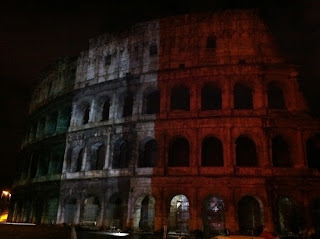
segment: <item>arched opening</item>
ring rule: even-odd
[[[318,134],[308,139],[306,145],[307,157],[308,167],[320,170],[320,134]]]
[[[79,151],[76,163],[76,172],[80,172],[82,168],[83,156],[83,149],[79,149],[81,150]]]
[[[281,136],[277,136],[272,139],[272,158],[273,166],[276,167],[291,167],[290,151],[287,143]]]
[[[83,125],[88,123],[89,121],[90,110],[90,106],[89,105],[85,106],[85,107],[83,111],[83,115],[82,122]]]
[[[248,137],[240,136],[236,141],[236,162],[237,166],[253,167],[258,166],[256,151],[256,146],[254,142],[249,138]]]
[[[134,226],[135,230],[152,231],[154,228],[155,207],[155,200],[152,196],[148,195],[144,196],[142,196],[137,199],[135,206]]]
[[[45,117],[42,117],[40,120],[38,130],[38,136],[41,137],[45,135],[45,131],[46,121]]]
[[[72,159],[73,149],[71,148],[69,148],[66,155],[66,172],[72,172]]]
[[[214,137],[207,137],[203,140],[202,145],[202,152],[201,150],[202,156],[201,154],[202,162],[202,166],[216,166],[220,167],[224,165],[223,158],[223,150],[221,141],[218,138]]]
[[[85,199],[84,204],[83,220],[82,221],[83,224],[96,224],[98,218],[99,208],[99,200],[94,196],[90,196]]]
[[[221,109],[222,105],[222,102],[221,89],[215,86],[210,84],[205,84],[207,85],[204,85],[201,91],[201,110],[205,111],[206,110],[214,110]]]
[[[189,221],[190,217],[189,212],[189,202],[186,196],[181,194],[173,197],[170,203],[170,209],[168,221],[168,228],[169,232],[189,233]]]
[[[234,87],[234,108],[237,109],[252,109],[253,107],[253,103],[252,92],[251,88],[245,85],[240,83],[236,83]]]
[[[287,197],[281,197],[278,202],[279,218],[279,224],[280,234],[283,236],[295,235],[297,236],[302,225],[301,215],[299,213],[295,205],[291,199]]]
[[[219,235],[224,234],[225,228],[225,211],[224,202],[220,197],[214,196],[209,196],[204,200],[202,210],[203,230],[205,237],[205,238],[209,238],[215,235]]]
[[[76,199],[74,198],[69,198],[65,200],[64,220],[64,222],[67,224],[73,224],[74,222],[77,208],[76,203]]]
[[[128,93],[125,97],[123,101],[123,109],[122,113],[123,112],[122,116],[125,117],[132,116],[133,106],[133,95],[130,93]]]
[[[144,96],[144,113],[147,114],[152,114],[159,113],[160,111],[160,94],[159,90],[155,90],[151,92],[150,92]]]
[[[110,104],[110,100],[111,99],[107,98],[104,103],[103,106],[102,110],[102,114],[101,121],[107,121],[109,118]]]
[[[268,108],[271,109],[284,109],[285,107],[284,99],[282,90],[277,86],[273,83],[270,83],[268,86],[267,94],[268,102]]]
[[[123,229],[124,222],[123,224],[124,216],[124,207],[122,199],[117,195],[113,195],[110,199],[108,207],[109,208],[110,218],[110,227],[114,229]]]
[[[130,152],[129,143],[125,140],[118,140],[115,145],[114,150],[114,156],[112,164],[112,168],[117,169],[126,168],[129,166],[130,156]]]
[[[106,150],[105,145],[102,145],[98,148],[97,153],[96,168],[98,170],[102,170],[104,167],[105,162],[105,158]]]
[[[45,216],[44,215],[44,220],[43,222],[47,224],[55,224],[56,222],[56,218],[58,207],[58,198],[56,197],[51,197],[47,202]]]
[[[58,117],[58,113],[56,112],[53,113],[49,116],[47,126],[47,130],[48,134],[52,134],[55,133],[57,126]]]
[[[171,90],[171,110],[180,110],[189,111],[190,109],[190,93],[188,88],[186,87],[176,87]]]
[[[263,227],[263,209],[261,204],[261,207],[259,203],[254,197],[250,196],[243,196],[245,197],[241,198],[238,204],[238,214],[239,230],[240,234],[247,235],[252,235],[256,236],[261,234]]]
[[[38,152],[35,152],[32,156],[30,168],[30,178],[35,178],[35,177],[37,173],[38,168],[39,154]]]
[[[188,167],[189,165],[189,143],[185,138],[181,137],[176,137],[178,138],[174,138],[170,143],[169,147],[168,164],[169,167]]]
[[[157,163],[158,155],[158,147],[157,142],[155,139],[151,139],[145,143],[140,145],[140,152],[138,164],[138,167],[155,167]]]

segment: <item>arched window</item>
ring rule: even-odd
[[[42,117],[39,123],[38,134],[39,137],[42,137],[45,133],[45,129],[46,121],[45,117]]]
[[[104,167],[105,159],[106,149],[104,145],[101,145],[98,149],[97,156],[96,165],[96,169],[98,170],[102,170]]]
[[[103,105],[102,112],[102,116],[101,120],[104,121],[108,120],[109,118],[110,103],[110,99],[108,98],[107,98],[104,103]]]
[[[85,107],[83,113],[82,124],[87,124],[89,121],[90,107],[89,105]]]
[[[176,87],[172,89],[171,94],[171,110],[180,110],[189,111],[190,109],[190,93],[188,88],[186,87]]]
[[[202,214],[203,226],[204,238],[211,238],[214,236],[219,234],[224,231],[225,227],[225,209],[223,200],[219,197],[215,196],[210,196],[205,199],[203,203]]]
[[[252,92],[251,88],[243,84],[237,83],[236,83],[234,87],[234,108],[237,109],[252,109],[253,107],[253,103]]]
[[[78,154],[76,165],[77,166],[76,168],[76,172],[80,172],[82,168],[83,156],[83,149],[81,149]]]
[[[123,117],[132,116],[133,106],[133,95],[130,93],[128,93],[125,97],[123,103],[123,115],[122,115]]]
[[[51,114],[48,119],[47,130],[47,131],[49,134],[53,134],[56,130],[58,117],[58,113],[56,112],[55,112]]]
[[[240,136],[236,141],[236,160],[237,166],[250,166],[248,167],[254,166],[258,166],[257,159],[256,151],[256,147],[255,143],[249,138]]]
[[[308,167],[320,170],[320,134],[318,134],[308,139],[306,145],[307,157]]]
[[[66,172],[72,172],[72,157],[73,149],[71,148],[69,149],[68,150],[66,156]]]
[[[114,153],[114,157],[113,161],[112,168],[117,169],[126,168],[129,166],[130,156],[130,151],[128,142],[125,140],[120,140],[115,144]]]
[[[250,196],[246,196],[242,198],[241,199],[238,204],[238,212],[239,228],[240,234],[247,235],[253,235],[257,236],[263,231],[261,231],[263,224],[263,219],[262,208],[261,208],[259,203],[254,197]]]
[[[268,108],[271,109],[284,109],[285,107],[284,99],[282,90],[278,87],[272,83],[271,82],[268,86],[267,94],[268,102]]]
[[[221,109],[222,105],[222,102],[221,89],[215,86],[209,84],[205,84],[207,85],[204,85],[201,91],[201,110],[214,110]]]
[[[158,156],[157,141],[154,139],[152,139],[140,146],[140,153],[139,158],[138,167],[155,167],[157,163]]]
[[[214,137],[208,137],[204,139],[202,143],[202,156],[201,154],[202,162],[202,166],[222,166],[224,165],[223,158],[223,150],[221,141],[218,138]]]
[[[276,167],[291,167],[290,151],[287,143],[281,136],[277,136],[272,139],[272,158],[273,166]]]
[[[155,90],[149,93],[144,96],[144,113],[146,114],[150,114],[159,113],[160,111],[160,94],[159,90]]]
[[[173,139],[170,144],[169,149],[168,166],[171,167],[188,167],[189,165],[189,143],[185,138],[179,137],[174,139]]]

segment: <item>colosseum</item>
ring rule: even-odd
[[[290,63],[279,47],[273,34],[256,10],[232,10],[172,16],[136,24],[123,31],[106,33],[90,40],[88,49],[81,52],[77,58],[60,58],[36,79],[29,113],[28,130],[22,144],[19,175],[13,186],[11,211],[8,220],[14,222],[28,222],[50,224],[66,224],[102,228],[117,228],[134,232],[159,232],[166,229],[169,234],[188,234],[201,230],[206,237],[228,230],[232,233],[257,234],[262,225],[281,235],[297,235],[304,226],[311,225],[320,233],[320,121],[312,116],[299,85],[299,66]]]

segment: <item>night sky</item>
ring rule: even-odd
[[[292,63],[301,66],[301,86],[307,100],[314,115],[320,115],[320,0],[291,1],[289,6],[288,1],[272,0],[261,1],[229,0],[200,0],[158,1],[146,0],[118,1],[110,0],[103,3],[96,3],[80,1],[65,2],[59,0],[50,2],[36,3],[32,1],[25,1],[21,3],[14,1],[1,1],[0,6],[0,77],[1,81],[0,94],[1,123],[0,128],[1,141],[0,146],[0,190],[4,188],[10,188],[15,172],[17,158],[22,138],[25,132],[25,123],[33,81],[38,74],[45,70],[46,66],[59,57],[68,56],[75,56],[87,48],[89,39],[108,31],[117,31],[125,28],[136,22],[176,14],[233,8],[258,8],[269,25],[285,55],[287,55]]]

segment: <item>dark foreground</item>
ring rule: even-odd
[[[34,226],[28,225],[28,226],[0,224],[0,239],[76,239],[71,237],[71,227],[55,225],[38,225]],[[142,234],[130,234],[129,236],[121,237],[115,237],[104,235],[92,233],[87,231],[76,230],[77,239],[121,239],[162,239],[162,235]]]
[[[71,228],[61,226],[41,225],[33,226],[27,225],[29,226],[23,225],[25,226],[17,225],[12,225],[0,224],[0,238],[3,239],[70,239],[71,237]]]

